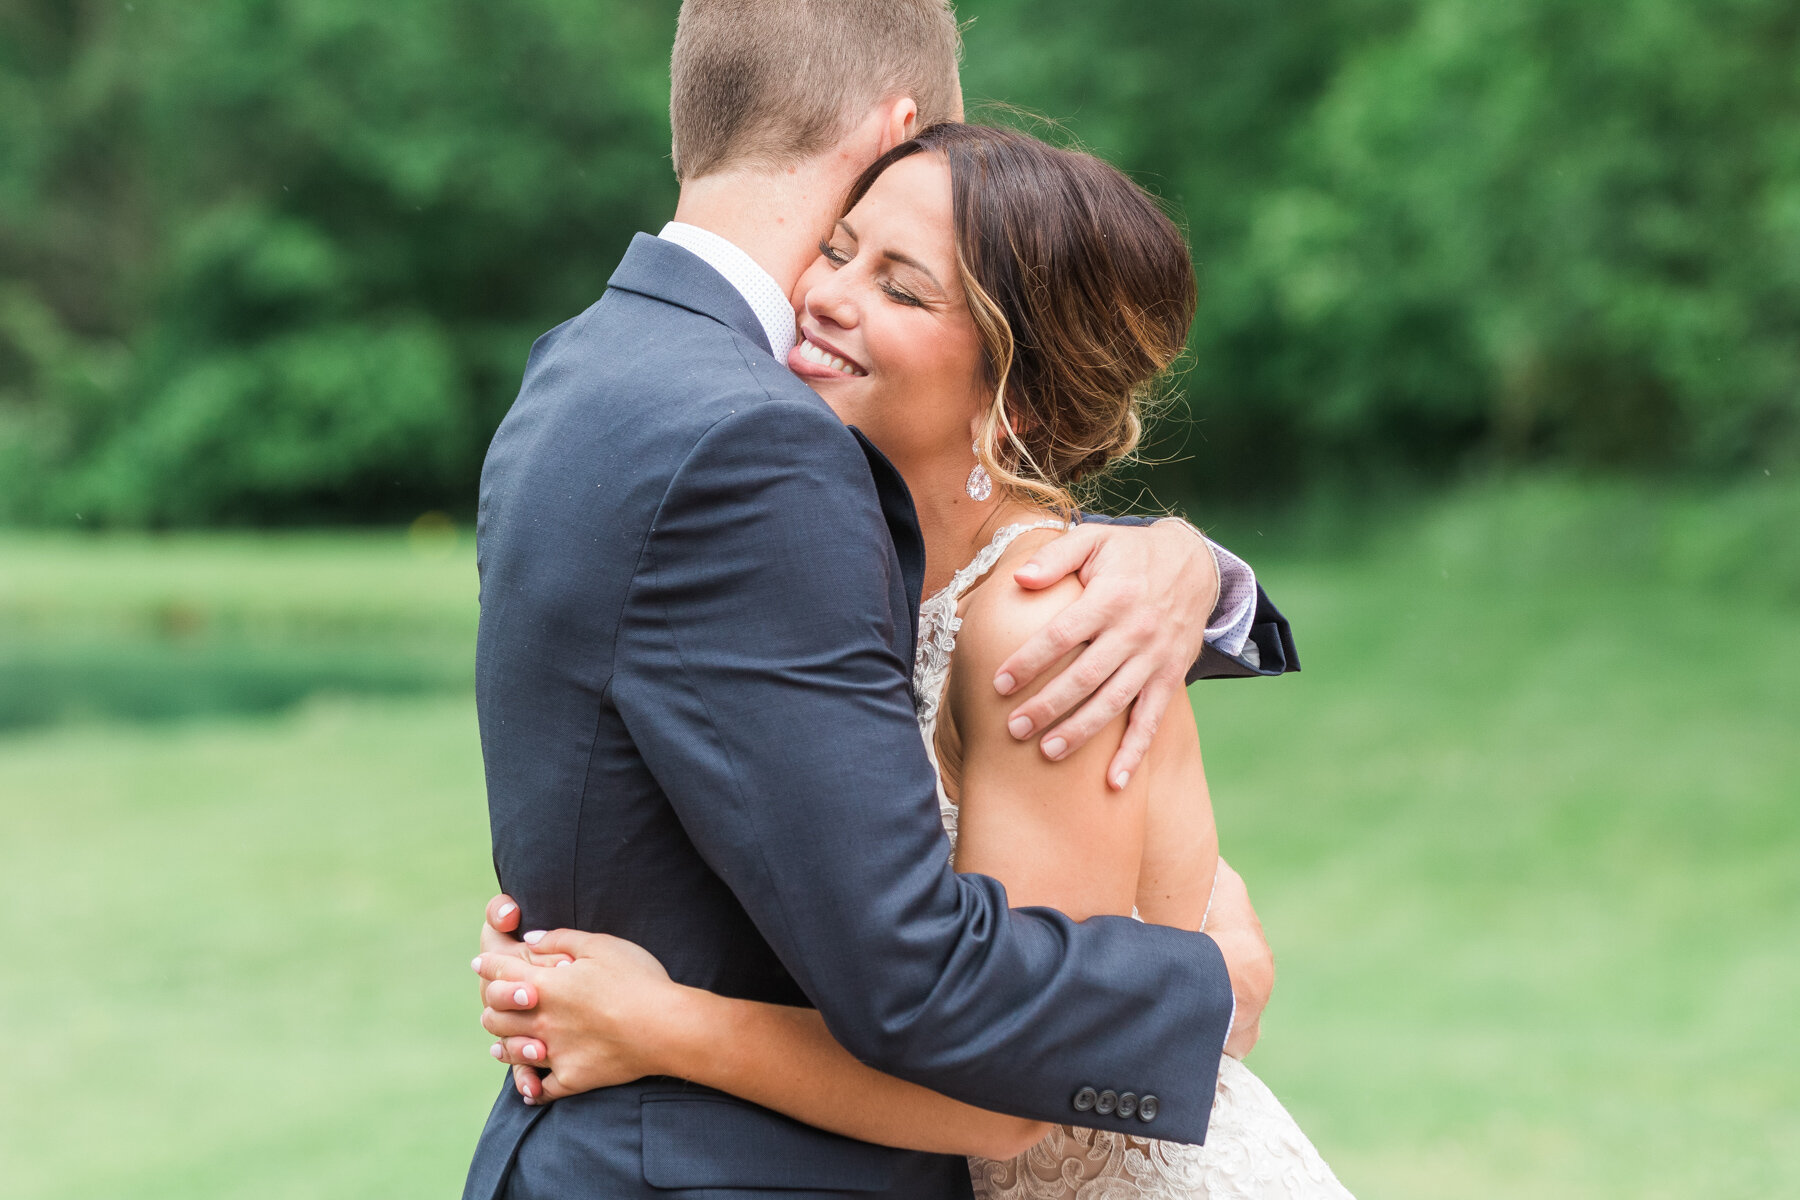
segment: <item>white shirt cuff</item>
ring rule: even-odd
[[[1208,538],[1189,522],[1179,518],[1165,518],[1176,520],[1203,540],[1213,555],[1219,578],[1218,596],[1205,633],[1206,642],[1229,656],[1238,657],[1244,654],[1254,622],[1257,588],[1254,571],[1245,561]]]
[[[1241,656],[1244,652],[1254,623],[1257,589],[1255,574],[1249,564],[1225,548],[1206,539],[1218,565],[1220,580],[1219,599],[1206,632],[1207,641],[1230,656]]]

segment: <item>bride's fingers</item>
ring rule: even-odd
[[[520,917],[518,905],[511,897],[505,894],[500,894],[491,899],[486,906],[486,924],[497,931],[510,934],[518,928]]]
[[[482,978],[490,982],[497,980],[523,981],[531,977],[531,973],[540,968],[515,954],[485,953],[472,960],[471,967]]]
[[[527,1104],[534,1104],[543,1100],[544,1092],[542,1078],[534,1067],[515,1065],[512,1071],[513,1083],[516,1091]]]
[[[487,983],[482,996],[487,1007],[502,1011],[520,1011],[535,1008],[539,995],[533,985],[512,980],[500,979]]]
[[[1163,718],[1179,690],[1166,676],[1154,675],[1146,684],[1131,707],[1131,715],[1124,738],[1107,771],[1108,785],[1115,789],[1123,789],[1145,759]]]
[[[541,965],[548,965],[555,959],[571,960],[584,954],[592,955],[601,948],[617,940],[608,935],[591,933],[579,930],[565,928],[533,933],[526,936],[530,946],[528,952],[532,960]]]
[[[540,1077],[541,1097],[540,1103],[562,1099],[575,1094],[580,1090],[569,1086],[553,1067]]]
[[[529,1037],[507,1037],[495,1042],[490,1048],[490,1055],[499,1061],[516,1066],[545,1066],[548,1060],[548,1048],[540,1039]]]
[[[482,1028],[497,1038],[526,1037],[535,1036],[539,1030],[537,1014],[525,1011],[504,1011],[485,1007],[481,1017]]]

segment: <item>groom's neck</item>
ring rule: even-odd
[[[684,182],[673,219],[716,233],[742,249],[772,276],[786,294],[790,294],[803,270],[817,257],[819,239],[827,235],[838,214],[843,195],[864,164],[842,151],[831,151],[800,165],[775,172],[732,171]]]

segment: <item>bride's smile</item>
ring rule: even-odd
[[[961,479],[972,461],[969,448],[978,417],[989,399],[981,343],[964,298],[955,242],[950,169],[942,157],[925,152],[892,164],[835,226],[795,288],[800,338],[787,364],[825,399],[842,420],[859,428],[892,461],[916,491],[935,464]]]

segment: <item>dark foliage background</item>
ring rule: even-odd
[[[1500,463],[1707,477],[1794,463],[1800,436],[1800,8],[1782,0],[1507,0],[1130,0],[967,0],[966,91],[1059,118],[1063,134],[1115,159],[1167,199],[1191,228],[1204,298],[1157,489],[1206,498],[1443,478]],[[468,511],[486,438],[509,402],[531,338],[592,301],[633,230],[654,229],[672,208],[665,103],[675,0],[216,0],[203,6],[102,0],[0,0],[0,519],[26,524],[200,525],[386,521],[435,508]]]

